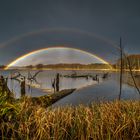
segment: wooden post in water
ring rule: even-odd
[[[123,56],[122,43],[122,39],[120,37],[120,87],[119,100],[121,99],[122,89],[122,78],[123,74],[122,76],[123,72]]]
[[[55,92],[56,81],[55,77],[52,83],[52,86],[54,90],[54,94]]]
[[[59,90],[59,85],[60,79],[60,75],[61,74],[57,73],[56,78],[56,92],[60,91]]]
[[[25,87],[25,76],[21,82],[21,97],[25,96],[26,92]]]

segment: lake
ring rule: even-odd
[[[59,79],[60,81],[59,86],[60,90],[67,89],[71,89],[76,88],[77,90],[71,94],[55,103],[53,106],[64,105],[70,104],[72,105],[85,104],[89,104],[94,101],[101,101],[99,100],[106,101],[114,100],[118,99],[119,93],[119,73],[115,72],[109,72],[106,77],[107,78],[103,78],[106,72],[101,71],[81,70],[46,70],[40,71],[34,70],[30,71],[26,70],[20,70],[20,75],[25,76],[27,85],[26,86],[26,95],[35,97],[45,95],[49,93],[53,94],[54,90],[52,83],[53,83],[57,73],[59,73]],[[133,83],[129,74],[125,73],[123,76],[123,82],[121,99],[126,100],[139,100],[140,96],[136,89],[135,87],[134,89]],[[18,75],[19,71],[8,70],[6,71],[1,71],[1,74],[8,78],[8,86],[13,93],[14,91],[15,98],[20,98],[20,82],[16,80],[11,80],[10,78]],[[136,81],[139,87],[140,87],[140,80],[139,76],[136,80]],[[21,76],[17,77],[20,81]],[[31,80],[29,80],[29,78],[33,78],[31,77],[35,77]],[[96,75],[98,79],[97,81],[96,79]]]

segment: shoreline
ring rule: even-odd
[[[0,69],[0,71],[6,71],[15,70],[19,70],[23,71],[26,70],[24,71],[28,70],[32,70],[30,71],[34,70],[32,71],[37,70],[48,71],[53,70],[54,71],[58,70],[59,72],[59,70],[64,71],[74,71],[72,70],[77,71],[88,71],[86,70],[91,71],[100,71],[115,72],[120,72],[120,70],[118,69],[75,69],[71,68],[73,69],[67,68],[63,69],[65,68],[58,68],[52,69],[54,68],[50,69],[52,68],[42,68],[38,69],[34,68],[33,69],[21,68],[16,68],[18,69],[14,68],[16,69],[9,68],[7,69]],[[131,70],[127,69],[122,70],[125,72],[129,72]],[[132,70],[132,72],[140,72],[140,70]]]

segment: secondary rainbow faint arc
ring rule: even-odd
[[[120,49],[118,45],[113,42],[112,40],[108,39],[105,38],[97,35],[90,32],[77,29],[71,28],[46,28],[38,30],[34,31],[30,31],[32,32],[25,33],[21,35],[16,36],[11,39],[7,40],[6,42],[0,43],[0,48],[3,48],[10,44],[14,43],[15,42],[23,39],[24,37],[36,35],[44,32],[71,32],[80,34],[84,34],[90,37],[93,37],[100,40],[105,42],[109,44],[118,49]]]
[[[91,56],[97,59],[103,63],[108,65],[110,68],[111,70],[112,68],[112,66],[106,61],[100,57],[96,55],[83,50],[78,49],[69,47],[65,47],[61,46],[62,47],[56,46],[54,47],[50,47],[37,50],[35,50],[26,54],[21,56],[22,57],[19,57],[15,60],[13,61],[9,64],[8,65],[5,69],[6,70],[13,66],[19,61],[22,59],[26,58],[26,57],[31,55],[35,53],[39,53],[39,52],[48,50],[49,49],[53,49],[58,48],[56,49],[60,48],[61,49],[66,48],[81,52]]]

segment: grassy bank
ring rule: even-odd
[[[2,139],[7,139],[9,138],[25,140],[52,140],[50,139],[59,140],[89,140],[114,139],[118,140],[119,139],[127,139],[125,140],[134,139],[140,139],[140,101],[117,101],[105,103],[92,104],[91,106],[83,106],[83,105],[75,107],[68,106],[66,107],[51,108],[51,107],[46,108],[39,104],[35,104],[32,98],[28,98],[26,97],[19,101],[14,101],[12,97],[7,97],[5,93],[5,96],[1,95],[0,102],[0,135]]]
[[[123,139],[123,140],[136,139],[140,139],[140,101],[123,101],[105,102],[95,103],[89,106],[79,105],[81,106],[73,107],[71,106],[54,108],[48,107],[57,100],[67,95],[73,91],[64,91],[47,96],[37,97],[39,98],[24,97],[18,100],[13,98],[13,94],[6,89],[5,91],[0,88],[1,92],[0,93],[0,139],[7,140],[5,139],[32,140],[52,140],[50,139],[59,140],[99,140],[110,139],[110,140],[114,139],[118,140]]]

